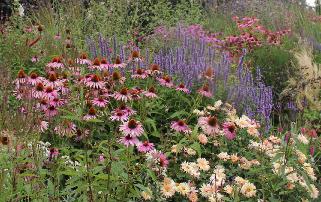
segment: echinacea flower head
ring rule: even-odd
[[[46,98],[50,100],[55,98],[58,97],[58,91],[52,87],[51,86],[47,86],[44,90],[43,96],[45,97],[43,98]]]
[[[144,132],[144,130],[141,123],[140,122],[133,119],[132,119],[128,121],[123,123],[120,127],[119,129],[125,136],[128,135],[135,137],[137,137],[141,136]]]
[[[191,133],[191,129],[189,127],[185,122],[184,120],[180,120],[172,122],[171,127],[171,128],[177,132],[181,132],[186,133],[186,134]]]
[[[105,85],[105,82],[101,80],[100,76],[99,76],[95,74],[91,75],[88,76],[90,77],[85,78],[84,83],[87,87],[94,89],[103,89]]]
[[[105,97],[101,96],[100,95],[97,99],[97,97],[92,100],[93,107],[94,106],[95,106],[103,108],[107,106],[108,102],[108,101]]]
[[[27,75],[24,70],[25,69],[20,69],[18,72],[17,77],[15,81],[15,84],[18,86],[22,84],[25,84],[27,81]]]
[[[91,70],[100,70],[101,66],[101,62],[100,62],[99,58],[95,58],[93,62],[92,60],[92,64],[87,67]]]
[[[106,58],[102,58],[100,62],[100,68],[99,69],[103,71],[104,70],[108,70],[108,69],[110,65],[107,60]]]
[[[78,64],[85,65],[91,65],[92,64],[91,60],[88,59],[87,54],[83,53],[82,53],[79,58],[78,57],[76,61]]]
[[[214,78],[214,69],[210,67],[208,68],[204,71],[203,75],[206,79],[211,80]]]
[[[50,86],[54,88],[55,88],[59,87],[63,85],[63,82],[62,81],[58,79],[57,74],[54,72],[52,72],[48,74],[48,79],[44,80],[44,82],[46,86]]]
[[[113,82],[117,82],[121,84],[123,84],[125,82],[126,78],[122,76],[120,72],[118,71],[114,71],[112,74],[111,78]]]
[[[147,69],[147,73],[151,75],[157,75],[161,73],[160,68],[161,67],[157,64],[152,64],[149,69],[148,71]]]
[[[156,92],[156,91],[155,87],[151,86],[148,90],[143,92],[144,95],[149,98],[156,98],[157,97]]]
[[[119,121],[123,122],[128,120],[128,114],[125,112],[121,110],[117,109],[113,111],[112,110],[112,114],[110,118],[113,121]]]
[[[233,140],[236,136],[236,127],[234,123],[230,122],[225,122],[227,123],[223,123],[223,129],[225,137],[229,140]]]
[[[122,62],[119,56],[117,56],[113,65],[111,65],[111,67],[116,68],[122,68],[126,67],[127,64]]]
[[[121,105],[121,106],[116,109],[116,110],[120,110],[126,114],[128,116],[134,115],[136,112],[136,111],[129,107],[124,104]]]
[[[43,98],[44,94],[44,90],[45,88],[43,84],[44,83],[39,82],[39,84],[38,82],[34,88],[33,88],[32,92],[32,96],[37,99],[42,98]]]
[[[46,67],[56,69],[60,69],[64,68],[64,64],[62,62],[62,58],[60,57],[54,57],[51,62],[46,65]]]
[[[57,115],[58,113],[58,111],[56,107],[54,106],[50,106],[46,108],[45,111],[45,115],[48,117],[52,117]]]
[[[113,95],[114,99],[117,99],[115,100],[126,102],[132,99],[132,97],[127,88],[123,87],[125,88],[122,88],[120,91],[116,91]]]
[[[170,76],[166,75],[161,78],[158,78],[158,80],[160,84],[160,85],[170,88],[172,88],[174,85]]]
[[[29,77],[28,79],[28,83],[33,86],[34,86],[38,83],[43,81],[43,78],[38,76],[40,75],[36,74],[38,73],[32,72]]]
[[[143,79],[147,78],[148,74],[146,73],[144,69],[138,68],[134,71],[136,72],[130,76],[133,78],[138,79]]]
[[[214,96],[213,95],[209,88],[208,84],[204,84],[203,87],[198,90],[198,93],[203,96],[206,97],[210,98],[210,97]]]
[[[190,92],[189,89],[188,90],[182,82],[181,84],[179,84],[176,88],[176,90],[181,91],[185,93],[189,93]]]
[[[86,114],[83,118],[84,120],[88,120],[95,119],[97,117],[97,113],[95,109],[96,108],[90,107],[88,113],[89,114]]]
[[[76,135],[76,126],[73,122],[66,120],[56,126],[54,129],[55,133],[62,137],[67,136],[67,137],[71,137],[75,135]]]
[[[151,156],[154,162],[155,161],[158,165],[159,166],[164,169],[164,168],[166,169],[169,163],[169,162],[165,154],[160,151],[158,151],[154,149],[154,150],[149,151],[147,154]]]
[[[121,137],[119,141],[119,142],[123,144],[127,147],[137,145],[139,142],[138,138],[130,135],[126,135],[122,137]]]
[[[148,141],[146,141],[138,143],[137,148],[138,151],[142,153],[146,153],[154,149],[154,144]]]
[[[214,116],[209,116],[207,117],[201,117],[198,119],[198,123],[202,129],[205,134],[210,135],[214,135],[218,134],[219,130],[219,126],[217,118]]]

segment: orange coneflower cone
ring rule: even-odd
[[[203,76],[207,79],[213,79],[214,77],[214,69],[210,67],[208,68],[204,71]]]

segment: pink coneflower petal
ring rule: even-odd
[[[93,70],[100,70],[100,67],[101,63],[99,59],[97,58],[96,57],[90,66],[88,66],[88,69]]]
[[[61,58],[59,57],[55,57],[51,62],[46,65],[46,67],[51,68],[57,69],[61,69],[64,68],[64,64],[61,62]]]
[[[101,63],[99,69],[99,70],[104,71],[104,70],[108,70],[111,65],[108,63],[107,59],[103,58],[101,61]]]
[[[127,147],[136,145],[140,142],[139,141],[137,137],[129,136],[131,135],[126,135],[122,137],[121,137],[119,141],[119,142],[123,144]]]
[[[144,91],[143,93],[146,97],[150,98],[154,98],[158,97],[156,93],[156,91],[155,86],[154,88],[153,86],[149,88],[148,91]]]
[[[131,116],[137,113],[136,112],[136,111],[129,107],[125,105],[121,105],[121,106],[116,109],[116,110],[120,110],[125,113],[128,115],[126,116]]]
[[[73,123],[69,121],[64,121],[64,122],[58,125],[54,128],[54,130],[58,135],[62,137],[65,136],[70,137],[76,135],[76,125]]]
[[[233,140],[236,136],[236,127],[234,123],[230,122],[227,122],[223,124],[223,129],[225,137],[229,140]]]
[[[103,89],[105,85],[105,82],[101,81],[101,79],[98,75],[94,74],[95,75],[90,75],[90,76],[84,79],[84,81],[83,81],[86,86],[93,89]]]
[[[140,68],[138,68],[137,70],[136,68],[135,74],[131,75],[132,78],[139,79],[144,79],[148,77],[148,74],[145,72],[146,71]]]
[[[114,99],[117,99],[115,100],[126,102],[132,99],[131,95],[129,93],[127,88],[122,88],[119,92],[115,92],[113,95]]]
[[[186,121],[180,120],[172,122],[171,127],[171,128],[177,132],[182,132],[188,134],[186,133],[191,133],[191,130],[185,122]]]
[[[208,97],[209,98],[213,96],[213,94],[211,93],[208,85],[204,85],[203,87],[198,90],[198,93],[201,95],[205,97]]]
[[[43,94],[45,98],[49,99],[53,99],[57,97],[58,97],[58,91],[53,88],[54,87],[49,86],[44,89],[44,93]]]
[[[37,74],[33,72],[34,73],[31,73],[29,78],[28,79],[28,83],[33,86],[34,86],[38,83],[43,82],[45,79],[43,77],[39,77],[38,74]]]
[[[91,59],[90,61],[85,53],[84,53],[80,55],[80,58],[77,58],[76,61],[77,64],[86,65],[92,65]]]
[[[128,120],[129,117],[128,116],[127,112],[121,111],[123,110],[115,109],[117,110],[112,111],[112,116],[109,118],[113,121],[119,121],[123,122]]]
[[[165,86],[169,88],[173,87],[174,85],[172,82],[171,77],[167,76],[164,76],[161,78],[156,79],[159,81],[160,85]]]
[[[44,89],[45,89],[43,84],[41,82],[37,84],[32,90],[32,96],[35,98],[40,99],[38,98],[43,98],[44,96]]]
[[[57,115],[58,113],[58,112],[57,108],[53,106],[48,106],[50,107],[47,107],[45,111],[45,115],[48,117],[52,117]]]
[[[159,151],[153,150],[152,150],[148,153],[151,155],[155,162],[159,162],[158,163],[161,167],[166,168],[168,166],[169,162],[166,156],[166,155]]]
[[[205,134],[209,135],[213,135],[218,134],[219,130],[219,126],[217,118],[214,116],[209,116],[207,117],[201,117],[198,119],[198,123],[202,129]]]
[[[96,114],[96,110],[92,107],[91,107],[88,112],[88,114],[86,114],[83,118],[84,120],[88,120],[95,119],[97,117]]]
[[[117,56],[117,57],[114,64],[110,65],[110,67],[117,68],[124,68],[128,65],[126,63],[122,63],[122,62],[119,56]]]
[[[176,87],[176,90],[181,91],[185,93],[190,93],[189,89],[186,88],[184,84],[180,84],[180,85]]]
[[[27,81],[28,80],[27,75],[24,71],[23,69],[20,69],[18,73],[17,77],[14,82],[17,86],[19,86],[25,84]]]
[[[125,135],[129,135],[134,137],[138,137],[142,135],[144,132],[144,130],[140,122],[136,121],[133,119],[129,120],[131,121],[126,122],[121,125],[120,126],[119,130]]]
[[[49,125],[47,121],[40,121],[38,126],[40,127],[38,128],[39,132],[44,132],[49,129],[48,128]]]
[[[32,62],[34,63],[39,62],[39,58],[37,56],[33,56],[31,59],[31,63]]]
[[[66,100],[62,99],[55,97],[57,98],[50,99],[49,102],[50,107],[51,106],[58,107],[63,106],[66,102]]]
[[[137,150],[142,153],[146,153],[154,149],[154,144],[147,141],[143,141],[145,142],[141,142],[137,144]]]
[[[105,98],[101,96],[97,98],[94,98],[92,101],[93,106],[101,107],[103,108],[107,106],[108,102],[109,101]]]

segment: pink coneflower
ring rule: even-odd
[[[147,73],[151,75],[156,75],[161,74],[160,67],[158,64],[152,64],[149,69],[148,71],[147,69]]]
[[[94,70],[100,70],[100,67],[101,63],[99,59],[97,58],[96,57],[92,63],[92,65],[88,66],[89,69]]]
[[[108,59],[104,58],[101,60],[100,68],[99,69],[103,71],[104,70],[108,70],[108,69],[110,65],[107,60]]]
[[[48,106],[50,107],[47,107],[45,111],[45,115],[48,117],[52,117],[57,115],[58,113],[58,112],[57,108],[53,106]]]
[[[150,141],[144,141],[143,143],[141,142],[137,144],[137,150],[142,153],[146,153],[154,149],[154,144],[149,142]]]
[[[118,91],[113,94],[114,99],[119,100],[117,101],[122,101],[126,102],[132,99],[132,98],[129,92],[128,93],[128,89],[124,87],[125,88],[122,88],[118,93]]]
[[[142,57],[141,59],[140,54],[138,50],[134,50],[133,52],[132,50],[132,53],[128,60],[129,62],[132,61],[137,62],[142,61]]]
[[[119,130],[125,135],[129,135],[134,137],[138,137],[144,133],[144,130],[141,123],[133,119],[132,119],[127,122],[125,122],[121,125],[120,126]]]
[[[122,63],[122,62],[119,56],[117,56],[114,64],[111,65],[111,67],[116,68],[122,68],[126,67],[127,64],[126,63]]]
[[[90,61],[85,53],[84,53],[80,55],[80,58],[77,58],[76,63],[78,64],[87,65],[91,65],[92,64],[91,59]]]
[[[210,91],[208,84],[204,84],[206,85],[202,85],[204,86],[198,90],[198,93],[201,95],[209,98],[213,96],[213,95]]]
[[[133,88],[135,89],[132,89],[129,91],[132,99],[137,100],[141,98],[140,94],[141,92],[141,90],[136,88],[137,89]]]
[[[135,74],[131,75],[132,78],[139,79],[143,79],[147,78],[148,74],[146,73],[144,69],[138,68],[137,68],[135,72]]]
[[[88,112],[88,114],[87,114],[82,118],[85,120],[89,120],[97,118],[96,117],[96,110],[92,107],[91,106]]]
[[[33,71],[30,75],[30,77],[28,79],[28,83],[34,86],[38,83],[43,81],[43,78],[38,76],[38,74],[34,72]]]
[[[49,162],[50,161],[54,158],[58,157],[59,153],[59,152],[58,148],[50,148],[49,151],[49,156],[48,154],[49,158]]]
[[[225,137],[229,140],[233,140],[236,136],[236,127],[234,123],[230,122],[225,122],[227,123],[223,123],[223,129]]]
[[[94,98],[92,101],[93,106],[102,107],[102,108],[106,107],[107,103],[108,105],[108,100],[105,98],[101,96],[97,97],[99,98]]]
[[[105,159],[103,154],[100,154],[98,158],[98,162],[101,163],[102,163],[106,160]]]
[[[50,86],[54,88],[59,87],[63,85],[63,81],[58,79],[58,78],[56,73],[49,73],[48,78],[47,80],[44,80],[44,82],[46,86]]]
[[[181,84],[176,87],[176,90],[181,91],[185,93],[189,93],[190,92],[189,89],[188,90],[182,82]]]
[[[64,66],[64,65],[61,60],[61,57],[54,57],[51,62],[46,65],[46,67],[50,68],[59,69],[63,68]]]
[[[31,58],[31,62],[34,63],[39,62],[39,60],[38,56],[34,56]]]
[[[64,105],[66,102],[66,100],[55,97],[56,98],[50,99],[49,104],[51,106],[59,107]]]
[[[111,78],[113,82],[120,82],[118,83],[123,84],[125,82],[126,78],[121,75],[118,71],[114,71],[112,74]]]
[[[103,89],[105,84],[98,75],[94,74],[95,75],[91,75],[87,78],[85,78],[84,83],[87,87],[95,89]]]
[[[117,109],[113,111],[112,112],[112,116],[109,118],[113,121],[119,121],[123,122],[128,120],[128,115],[127,113],[122,111],[122,110]]]
[[[154,88],[153,86],[149,88],[148,91],[144,91],[143,94],[147,97],[152,98],[156,98],[157,97],[156,92],[155,86]]]
[[[174,84],[173,84],[170,76],[166,75],[166,76],[161,77],[163,78],[158,78],[158,80],[161,86],[162,85],[170,88],[174,86]]]
[[[27,75],[24,70],[25,69],[20,69],[17,75],[17,78],[16,78],[14,83],[18,86],[22,84],[25,84],[27,81]]]
[[[204,71],[203,75],[206,79],[211,80],[214,78],[214,69],[209,67],[210,68],[208,68]]]
[[[38,104],[37,102],[36,108],[41,110],[46,111],[49,103],[48,99],[44,98],[40,100]]]
[[[122,137],[121,137],[119,141],[119,142],[123,144],[127,147],[136,145],[140,142],[139,141],[137,137],[129,136],[131,135],[126,135]]]
[[[56,40],[60,40],[61,39],[61,35],[59,33],[57,34],[53,37],[55,41]]]
[[[129,107],[123,104],[121,106],[116,109],[116,110],[120,110],[125,113],[128,115],[126,116],[131,116],[135,114],[136,112],[136,111]]]
[[[64,122],[60,124],[55,127],[54,130],[56,133],[58,135],[62,137],[65,136],[70,137],[75,135],[77,130],[76,131],[76,126],[73,122],[65,120],[66,121],[62,121]]]
[[[191,132],[191,130],[185,122],[186,121],[180,120],[172,122],[171,127],[171,128],[177,132],[181,132],[186,133],[186,134]]]
[[[198,123],[201,127],[204,133],[208,135],[214,135],[218,133],[219,131],[219,126],[217,118],[214,116],[209,116],[207,117],[200,117],[198,121]]]
[[[159,151],[153,150],[148,153],[151,155],[155,162],[157,162],[162,168],[166,168],[168,166],[169,162],[166,156],[166,155]]]
[[[53,99],[57,97],[58,95],[57,89],[56,91],[53,87],[49,86],[47,87],[46,87],[44,91],[43,96],[48,99]]]
[[[36,98],[39,99],[37,98],[42,98],[44,95],[44,86],[41,82],[37,84],[32,91],[32,97]]]
[[[43,132],[49,129],[48,128],[49,125],[47,121],[40,121],[38,127],[39,132]]]

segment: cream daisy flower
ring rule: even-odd
[[[241,188],[241,192],[245,197],[250,198],[256,195],[256,188],[254,184],[248,182],[244,184]]]

